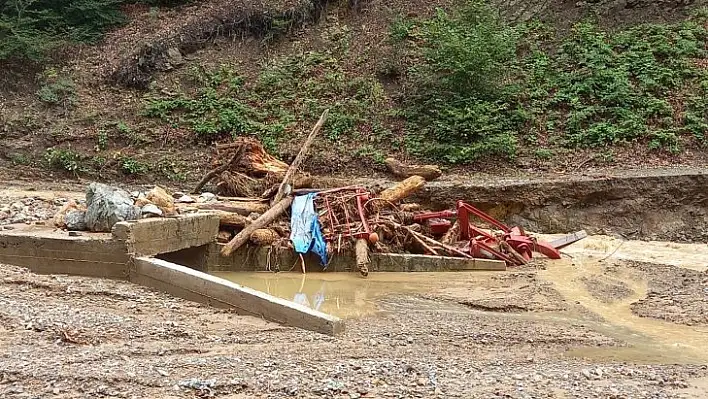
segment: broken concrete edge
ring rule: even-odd
[[[278,264],[281,269],[290,269],[292,265],[299,261],[299,256],[293,251],[272,251],[267,247],[246,246],[241,248],[230,257],[220,257],[221,244],[213,244],[206,247],[189,249],[179,253],[167,254],[159,257],[167,260],[175,261],[203,271],[265,271],[269,263],[272,271]],[[476,258],[472,259],[453,257],[413,254],[379,253],[370,253],[371,263],[369,267],[369,272],[444,272],[467,271],[504,271],[508,267],[504,261]],[[356,272],[353,252],[332,256],[326,270],[330,272]],[[324,267],[319,263],[319,259],[311,254],[306,254],[304,258],[308,271],[323,271]]]
[[[56,274],[75,275],[116,279],[126,279],[128,274],[128,264],[131,257],[126,253],[124,243],[113,239],[62,236],[55,234],[48,236],[42,236],[33,231],[25,235],[20,232],[13,234],[0,234],[0,263],[25,267],[38,274]]]
[[[335,336],[344,333],[345,325],[343,320],[299,304],[264,293],[190,268],[160,259],[147,257],[137,257],[132,259],[129,280],[134,283],[153,288],[183,298],[211,305],[232,307],[240,314],[255,316],[271,321],[320,333]]]
[[[135,221],[120,222],[115,224],[112,229],[113,238],[126,242],[126,251],[133,256],[150,256],[178,251],[184,249],[206,245],[215,241],[219,230],[219,215],[208,213],[199,213],[197,214],[189,214],[171,218],[152,218]]]

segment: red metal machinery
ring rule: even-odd
[[[560,259],[561,255],[555,247],[547,242],[541,241],[527,235],[520,226],[509,227],[479,209],[460,200],[455,211],[450,210],[437,212],[429,212],[416,214],[413,219],[417,222],[427,222],[434,234],[444,234],[452,225],[447,219],[457,218],[460,225],[460,233],[459,240],[467,242],[464,251],[475,257],[494,258],[505,261],[510,264],[524,264],[531,259],[533,252],[538,252],[552,259]],[[498,230],[502,230],[500,234],[492,234],[470,223],[470,216],[475,216]]]

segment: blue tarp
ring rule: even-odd
[[[320,258],[322,265],[327,265],[327,257],[326,244],[322,235],[320,225],[314,207],[314,198],[317,193],[311,193],[304,196],[295,196],[291,209],[291,233],[290,238],[297,253],[305,254],[310,251],[316,253]]]

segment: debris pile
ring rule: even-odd
[[[180,192],[171,193],[158,186],[145,193],[130,193],[98,183],[92,183],[88,188],[85,205],[68,202],[55,217],[55,225],[72,230],[108,231],[118,221],[152,217],[169,217],[190,212],[209,212],[219,214],[220,230],[216,240],[223,244],[220,255],[229,256],[247,243],[279,250],[293,250],[300,255],[302,271],[306,271],[303,255],[309,252],[316,253],[325,269],[334,254],[352,256],[361,275],[368,276],[371,251],[383,253],[408,253],[451,257],[496,259],[510,266],[525,265],[536,251],[552,259],[560,258],[558,247],[531,237],[520,226],[509,227],[469,204],[458,200],[455,210],[431,212],[414,203],[409,203],[410,198],[426,184],[426,176],[433,180],[441,175],[440,169],[432,165],[407,166],[393,159],[386,160],[394,175],[407,177],[393,186],[383,189],[358,185],[324,189],[311,189],[312,178],[299,171],[310,146],[327,118],[326,110],[305,141],[293,162],[289,165],[268,154],[260,143],[252,138],[238,138],[231,143],[217,144],[213,167],[196,186],[190,195]],[[209,183],[215,192],[202,192]],[[478,219],[481,224],[476,225],[472,218]]]

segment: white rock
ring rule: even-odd
[[[193,198],[187,195],[182,195],[182,196],[178,198],[175,202],[182,203],[194,203],[195,201]]]
[[[205,193],[200,194],[197,200],[197,202],[203,203],[208,202],[210,202],[216,200],[216,195],[212,193],[208,192],[203,192]]]
[[[157,216],[159,217],[163,215],[163,213],[161,209],[155,205],[153,204],[146,204],[146,205],[142,207],[141,211],[142,211],[143,216],[149,217],[153,216]]]

